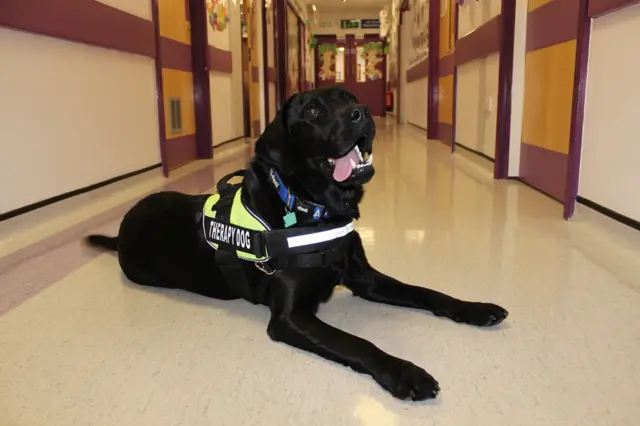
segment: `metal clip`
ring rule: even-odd
[[[268,265],[266,262],[262,263],[256,262],[254,264],[257,269],[270,276],[275,274],[276,270]]]

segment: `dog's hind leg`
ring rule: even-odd
[[[398,306],[407,307],[429,311],[435,315],[445,317],[458,322],[479,326],[492,326],[500,323],[507,317],[508,313],[505,309],[495,304],[463,301],[431,289],[406,284],[379,272],[369,265],[359,236],[355,234],[354,243],[344,284],[356,295],[366,300]]]

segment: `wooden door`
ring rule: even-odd
[[[355,94],[362,104],[368,106],[373,116],[386,116],[386,111],[384,103],[385,91],[386,56],[383,51],[384,47],[383,41],[376,35],[366,37],[359,39],[352,36],[348,36],[348,43],[350,47],[350,73],[347,75],[350,80],[350,90]]]
[[[339,39],[334,36],[318,36],[315,51],[315,56],[316,88],[339,85],[344,86],[348,91],[350,82],[347,78],[348,66],[347,67],[348,57],[348,47],[346,39]]]
[[[378,36],[368,36],[362,39],[356,39],[352,34],[343,39],[339,39],[334,36],[319,36],[316,48],[316,87],[323,87],[339,85],[343,87],[356,95],[361,103],[369,107],[373,116],[382,116],[386,115],[384,105],[386,60],[383,50],[383,44]]]

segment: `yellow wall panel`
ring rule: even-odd
[[[447,6],[444,15],[441,12],[440,25],[439,54],[439,57],[443,57],[453,52],[453,49],[455,41],[455,0],[445,0]]]
[[[454,91],[453,93],[454,85],[454,75],[450,75],[448,76],[439,78],[439,94],[440,96],[438,102],[438,121],[444,123],[453,124],[453,107]]]
[[[184,0],[158,0],[159,23],[160,35],[164,37],[169,38],[182,43],[191,44],[190,24],[186,19],[186,8]]]
[[[195,112],[193,96],[193,78],[192,73],[178,70],[164,68],[162,69],[165,124],[165,132],[167,139],[179,137],[195,133]],[[168,105],[168,99],[171,98],[180,98],[181,102],[182,116],[182,132],[178,133],[172,133],[171,128],[170,109]]]
[[[539,7],[552,1],[554,0],[529,0],[528,3],[528,11],[531,11],[538,8]]]
[[[576,47],[576,40],[569,41],[527,53],[525,68],[525,86],[522,137],[523,142],[550,150],[568,154],[571,119]]]

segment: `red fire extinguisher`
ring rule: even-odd
[[[386,111],[391,113],[394,109],[394,95],[392,91],[387,89],[385,99],[385,103]]]

